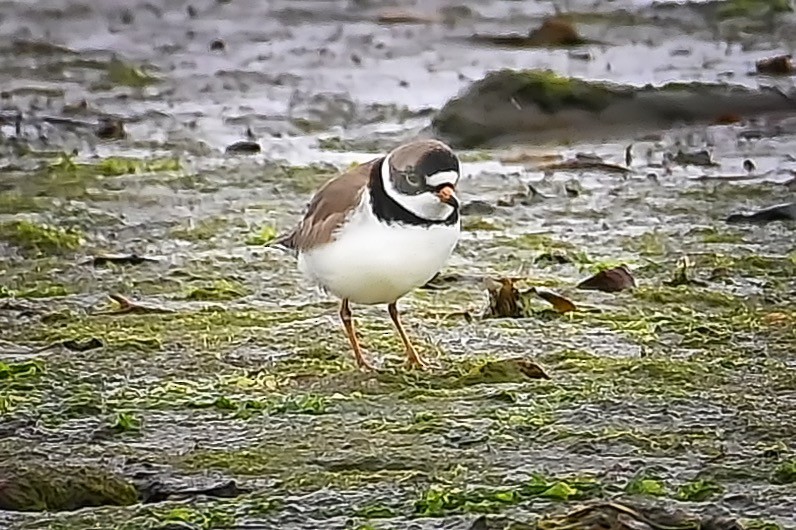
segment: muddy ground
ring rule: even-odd
[[[552,68],[560,74],[638,84],[716,80],[792,87],[792,79],[752,76],[755,60],[793,50],[792,14],[700,20],[691,9],[628,1],[567,3],[584,35],[602,42],[570,49],[505,49],[469,43],[464,36],[488,32],[526,32],[554,9],[544,2],[437,2],[413,8],[423,20],[379,21],[387,6],[374,2],[216,0],[80,3],[70,0],[0,2],[0,107],[0,497],[32,511],[0,511],[3,528],[150,528],[411,529],[526,528],[589,501],[612,500],[742,520],[747,528],[795,528],[796,498],[796,307],[794,224],[726,224],[727,215],[793,200],[796,137],[793,117],[777,116],[719,126],[683,128],[567,145],[516,145],[497,150],[464,151],[463,200],[486,202],[465,215],[463,239],[435,289],[420,289],[400,302],[419,350],[437,366],[428,372],[403,370],[401,347],[383,308],[354,308],[368,355],[383,368],[375,375],[356,371],[332,301],[302,281],[291,256],[262,244],[297,221],[314,188],[352,162],[363,161],[426,128],[435,109],[488,71],[499,68]],[[523,287],[546,286],[572,299],[579,310],[559,315],[540,299],[525,319],[479,319],[487,303],[482,277],[514,277]],[[543,171],[538,164],[589,152],[623,166],[626,146],[633,144],[630,172]],[[603,268],[626,263],[639,287],[616,294],[577,290],[576,282]],[[536,360],[551,378],[535,379],[488,363],[517,356]],[[663,164],[677,150],[711,152],[716,165]],[[226,146],[249,137],[261,146],[260,154],[224,154]],[[107,252],[153,258],[118,264],[91,259]],[[128,311],[108,297],[115,292],[144,306]],[[59,511],[53,508],[108,503],[127,504]],[[67,499],[86,482],[82,499]]]

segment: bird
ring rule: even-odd
[[[303,217],[293,229],[270,243],[292,251],[296,257],[298,268],[305,278],[340,300],[339,315],[358,367],[366,372],[376,368],[365,358],[356,333],[351,304],[372,305],[385,304],[405,349],[406,363],[411,367],[422,368],[428,366],[413,346],[402,325],[397,304],[399,299],[432,279],[446,264],[457,244],[461,233],[460,202],[456,193],[461,174],[460,160],[449,145],[437,139],[418,139],[401,144],[384,155],[353,167],[323,184],[310,200]]]

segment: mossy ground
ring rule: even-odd
[[[443,290],[419,290],[401,303],[418,347],[438,367],[427,372],[403,370],[401,348],[383,308],[354,308],[364,344],[383,370],[373,376],[355,371],[334,308],[302,281],[290,256],[262,245],[300,216],[304,182],[322,178],[328,167],[289,169],[274,164],[266,171],[245,161],[225,174],[173,164],[135,174],[135,200],[127,182],[108,194],[105,160],[81,166],[81,181],[92,183],[101,198],[75,215],[74,203],[87,201],[83,192],[56,201],[45,180],[35,196],[56,206],[35,214],[23,200],[4,226],[18,228],[5,241],[11,251],[3,261],[4,291],[0,413],[5,424],[21,426],[0,444],[3,459],[35,458],[41,449],[71,465],[123,457],[112,468],[123,473],[136,461],[160,467],[167,478],[220,474],[252,486],[255,491],[237,500],[205,500],[185,505],[94,509],[80,514],[29,515],[15,519],[18,528],[110,524],[118,528],[179,520],[196,528],[214,528],[246,520],[275,525],[290,518],[291,499],[302,494],[318,500],[327,516],[359,524],[510,511],[531,520],[530,508],[614,495],[668,499],[673,503],[721,502],[725,496],[743,494],[764,506],[763,519],[778,520],[793,506],[794,371],[796,309],[790,298],[796,265],[787,227],[725,226],[718,218],[742,194],[773,200],[777,189],[745,184],[657,186],[642,178],[576,198],[550,198],[533,207],[499,207],[489,220],[472,219],[449,270],[461,274],[524,277],[523,284],[551,286],[583,308],[563,316],[541,312],[529,319],[466,321],[460,313],[479,314],[487,299],[479,284],[448,282]],[[615,295],[574,290],[575,283],[595,270],[627,262],[640,287]],[[480,368],[492,360],[520,356],[536,359],[552,379],[529,379],[520,372]],[[148,252],[159,261],[97,267],[82,260],[97,252]],[[171,313],[107,314],[116,307],[105,295],[116,292]],[[158,182],[170,182],[180,200],[207,206],[200,216],[175,214],[172,196],[158,194]],[[505,191],[488,178],[463,191],[491,201]],[[673,285],[681,255],[690,255],[685,285]],[[597,231],[579,229],[577,224],[598,214],[608,227]],[[31,191],[31,180],[20,179],[20,198]],[[80,226],[80,245],[64,227]],[[605,200],[599,213],[591,209],[597,194]],[[92,338],[95,348],[79,349]]]
[[[675,148],[670,138],[638,148],[627,178],[583,172],[564,176],[583,184],[567,195],[557,175],[535,183],[547,195],[527,205],[497,206],[520,182],[541,177],[536,171],[498,165],[502,154],[490,150],[463,152],[462,199],[489,201],[495,212],[465,218],[466,232],[446,272],[462,278],[402,299],[403,318],[420,352],[437,366],[428,372],[404,370],[401,345],[383,308],[353,308],[367,353],[383,370],[373,375],[356,371],[332,302],[311,289],[299,275],[292,256],[263,246],[298,220],[312,191],[349,161],[350,150],[373,156],[404,136],[403,125],[453,95],[455,80],[480,79],[489,70],[521,66],[551,68],[563,75],[648,84],[650,62],[671,56],[675,70],[656,71],[654,78],[703,78],[725,70],[744,76],[760,50],[778,47],[732,34],[733,50],[678,35],[661,54],[648,26],[630,30],[614,1],[595,11],[593,3],[576,2],[566,8],[604,18],[606,31],[589,61],[547,52],[508,52],[449,46],[449,26],[375,28],[373,42],[360,33],[372,11],[355,9],[330,25],[327,10],[275,10],[267,3],[216,2],[191,7],[157,0],[122,10],[76,2],[0,3],[4,24],[0,205],[0,461],[57,467],[60,472],[31,480],[74,484],[75,469],[97,470],[97,477],[123,477],[119,504],[132,503],[131,481],[180,486],[233,479],[248,491],[233,499],[189,496],[155,504],[94,507],[74,512],[0,512],[0,527],[12,529],[273,528],[345,530],[467,528],[477,515],[489,512],[493,528],[529,528],[536,519],[595,498],[626,498],[704,513],[715,510],[751,520],[749,528],[790,527],[796,510],[794,276],[793,227],[726,225],[721,220],[732,211],[783,202],[784,186],[772,183],[691,181],[683,168],[651,180],[641,150]],[[487,298],[477,276],[513,276],[521,287],[547,286],[572,299],[580,310],[560,316],[538,299],[529,319],[479,319]],[[516,75],[519,92],[554,111],[569,105],[599,111],[613,93],[539,70]],[[744,157],[787,174],[794,138],[779,134],[753,142],[735,138],[741,124],[713,132],[723,175],[739,171]],[[626,263],[640,287],[615,295],[575,290],[575,284],[595,271]],[[95,495],[69,500],[61,490],[25,489],[35,508],[93,503]],[[264,152],[247,158],[219,154],[245,131],[255,135]],[[124,120],[126,139],[99,139],[94,126],[106,117]],[[495,2],[494,9],[496,25],[516,28],[518,2]],[[91,264],[90,257],[109,252],[154,258],[138,264]],[[532,379],[505,359],[533,358],[551,379]],[[107,296],[115,292],[158,312],[124,312]],[[577,146],[618,161],[626,144]],[[228,47],[209,57],[206,43],[223,34]],[[17,39],[27,34],[48,36],[64,45]],[[380,111],[358,101],[394,97]],[[118,58],[94,48],[111,39]],[[84,36],[96,28],[109,29],[99,42]],[[692,264],[682,276],[677,264],[685,253]],[[345,89],[352,92],[336,99],[315,96]],[[367,75],[351,75],[356,56]],[[17,110],[22,113],[21,134],[14,130]],[[653,24],[674,33],[667,18]],[[468,31],[470,14],[456,30]],[[573,149],[554,149],[566,159]]]

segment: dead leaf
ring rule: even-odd
[[[513,151],[499,158],[500,162],[508,164],[522,164],[536,166],[561,161],[562,157],[561,155],[554,153],[537,153],[526,151]]]
[[[574,303],[562,296],[548,289],[534,287],[520,292],[515,286],[515,282],[520,278],[502,278],[497,280],[490,278],[484,278],[484,284],[489,294],[489,304],[483,316],[485,318],[523,318],[528,316],[530,312],[530,306],[529,297],[535,296],[544,300],[551,304],[556,312],[561,313],[571,312],[577,309]]]
[[[612,164],[589,158],[577,157],[562,162],[545,165],[537,168],[542,171],[556,171],[560,170],[567,171],[584,171],[588,170],[595,171],[601,171],[616,174],[626,174],[632,171],[628,168],[620,165]]]
[[[545,19],[541,26],[531,31],[527,35],[515,34],[499,34],[495,35],[483,34],[474,34],[469,40],[479,43],[488,44],[497,46],[517,48],[528,47],[561,46],[575,46],[591,42],[580,35],[572,22],[565,17],[556,16]]]
[[[635,281],[628,269],[623,265],[609,269],[603,270],[588,278],[580,282],[576,288],[587,290],[597,290],[610,293],[617,292],[627,289],[631,289],[636,287]]]
[[[488,292],[489,300],[489,305],[483,317],[510,318],[520,318],[524,316],[524,312],[520,300],[520,293],[514,286],[514,281],[509,278],[503,278],[496,280],[489,278],[484,278],[484,284]]]
[[[742,121],[742,117],[740,115],[732,113],[726,113],[718,115],[714,121],[714,124],[719,125],[728,125],[737,123]]]
[[[765,314],[762,318],[763,322],[769,325],[785,325],[791,323],[793,319],[792,315],[786,313],[780,312],[773,312]]]
[[[539,27],[529,33],[529,38],[540,45],[549,46],[567,46],[583,44],[587,42],[578,32],[572,21],[565,17],[556,16],[545,19]]]
[[[790,54],[763,59],[756,62],[756,70],[758,74],[773,75],[791,75],[796,74],[796,67],[793,62]]]
[[[550,377],[543,368],[543,367],[534,361],[524,358],[519,358],[515,359],[511,359],[522,373],[531,379],[550,379]]]
[[[538,530],[585,529],[637,530],[641,529],[654,530],[690,530],[696,528],[715,530],[743,530],[742,526],[734,519],[711,516],[702,517],[679,510],[673,510],[661,507],[639,505],[635,506],[616,502],[595,501],[587,505],[578,507],[564,514],[552,514],[545,516],[536,523]]]
[[[381,11],[377,16],[377,22],[384,24],[430,24],[440,22],[441,18],[436,14],[410,10],[406,9],[390,8]]]
[[[574,303],[566,298],[552,291],[547,289],[531,288],[529,291],[550,303],[557,312],[562,313],[576,311],[576,307]]]
[[[140,304],[129,299],[118,293],[113,293],[108,295],[109,297],[119,305],[118,309],[93,313],[94,316],[105,315],[140,314],[167,313],[173,313],[176,311],[166,308],[165,308]]]
[[[91,337],[83,340],[75,339],[63,340],[60,345],[71,351],[82,352],[88,351],[93,349],[100,348],[104,346],[103,342],[99,339],[95,337]]]

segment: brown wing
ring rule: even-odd
[[[371,173],[374,167],[381,159],[375,159],[355,167],[325,183],[316,193],[311,200],[304,218],[293,231],[281,238],[275,240],[272,244],[279,244],[297,251],[305,251],[331,241],[336,230],[346,218],[350,211],[358,205]]]

